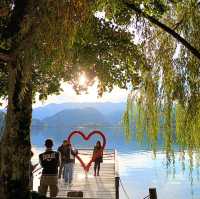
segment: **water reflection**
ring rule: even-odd
[[[168,168],[166,167],[165,154],[161,152],[157,153],[156,160],[150,151],[137,151],[130,154],[119,154],[119,161],[120,175],[129,192],[131,198],[143,198],[148,192],[148,187],[156,187],[157,189],[159,198],[166,199],[186,199],[193,198],[197,199],[200,195],[199,187],[200,183],[197,177],[193,178],[193,183],[192,185],[189,177],[190,173],[189,169],[184,171],[182,169],[181,164],[177,164],[172,167]],[[178,160],[180,154],[176,152],[175,156]],[[195,176],[196,168],[194,170],[193,176]],[[185,157],[188,159],[190,157]]]
[[[118,155],[120,176],[125,187],[130,197],[130,198],[141,199],[148,195],[148,191],[149,187],[157,187],[158,198],[167,199],[200,199],[200,192],[199,171],[197,167],[194,167],[192,171],[189,168],[189,157],[185,155],[185,171],[180,161],[181,154],[179,152],[175,152],[175,164],[168,167],[166,165],[166,160],[165,153],[160,149],[155,158],[148,145],[145,141],[141,146],[133,139],[128,145],[120,128],[102,128],[101,130],[106,133],[107,141],[107,148],[116,148],[118,151]],[[32,140],[34,156],[33,158],[33,162],[38,162],[38,154],[44,150],[44,139],[51,137],[55,142],[54,150],[61,144],[63,139],[67,137],[70,131],[76,130],[72,128],[66,129],[56,129],[52,128],[50,129],[32,129]],[[83,143],[81,137],[77,137],[72,140],[74,145],[77,147],[92,147],[98,138],[92,138],[90,142]],[[78,128],[87,133],[91,132],[93,128]],[[126,198],[122,190],[120,190],[120,199],[124,199]]]

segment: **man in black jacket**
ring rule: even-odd
[[[77,150],[73,150],[71,144],[67,141],[66,147],[65,147],[63,155],[64,172],[64,181],[67,183],[71,184],[73,179],[73,175],[75,160],[75,156],[78,152]]]
[[[39,155],[39,157],[40,163],[43,169],[42,172],[42,174],[40,182],[39,193],[46,196],[48,185],[50,188],[50,197],[56,197],[58,192],[58,180],[57,182],[58,167],[60,164],[60,156],[58,152],[52,150],[53,145],[53,141],[51,139],[47,139],[45,142],[46,150],[45,152]]]

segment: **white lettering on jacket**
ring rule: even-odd
[[[43,160],[52,161],[50,160],[55,159],[55,153],[50,153],[52,154],[43,154],[42,158]]]

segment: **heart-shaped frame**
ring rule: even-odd
[[[71,142],[71,138],[76,135],[78,135],[82,137],[83,139],[87,141],[88,140],[94,135],[96,134],[101,136],[101,137],[103,141],[102,149],[104,150],[106,143],[106,138],[104,134],[100,131],[99,130],[95,130],[91,132],[87,135],[86,135],[81,131],[74,131],[70,133],[67,139],[70,144]],[[91,158],[89,162],[86,165],[78,154],[76,154],[76,157],[79,161],[86,172],[88,172],[93,161],[93,158],[95,158],[95,157]]]

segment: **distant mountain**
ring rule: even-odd
[[[71,103],[55,104],[51,104],[33,109],[32,122],[32,127],[37,127],[41,128],[51,126],[63,126],[61,127],[70,126],[81,126],[79,125],[88,126],[93,125],[108,126],[119,125],[125,107],[125,103],[116,103],[107,102],[103,103]],[[0,111],[0,129],[3,125],[2,118],[6,114]]]
[[[112,126],[113,125],[120,125],[121,123],[122,118],[124,111],[122,110],[116,110],[118,111],[114,111],[106,115],[106,117]]]
[[[31,126],[34,127],[45,127],[45,123],[38,119],[36,119],[32,118]]]
[[[47,117],[53,116],[55,114],[61,111],[68,109],[78,109],[89,108],[87,107],[93,108],[99,111],[103,114],[108,115],[113,112],[118,111],[123,111],[125,107],[125,103],[118,103],[106,102],[104,103],[71,103],[51,104],[33,109],[33,118],[42,120],[43,119]]]
[[[60,112],[50,117],[48,117],[42,120],[43,123],[48,127],[60,127],[79,126],[94,126],[92,125],[99,126],[106,126],[110,125],[106,118],[102,113],[97,110],[93,108],[84,108],[82,109],[67,109]]]

